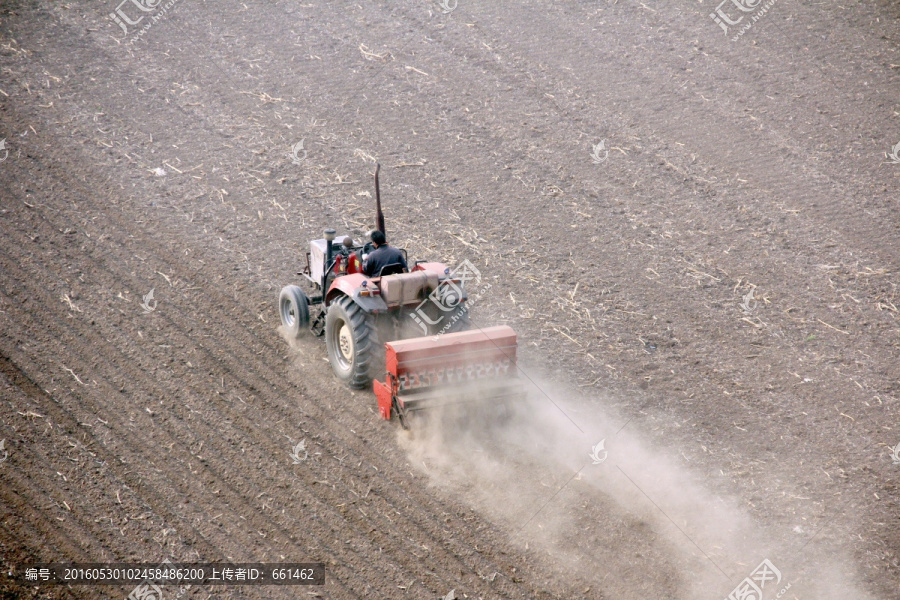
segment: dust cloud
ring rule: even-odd
[[[797,536],[754,521],[740,507],[739,500],[719,497],[704,487],[702,479],[676,460],[680,449],[655,447],[642,439],[638,420],[603,409],[610,399],[585,397],[562,390],[560,384],[524,379],[527,391],[508,406],[479,402],[475,392],[453,400],[457,403],[417,413],[409,431],[397,433],[411,465],[430,476],[432,484],[475,509],[509,534],[512,543],[526,550],[585,596],[623,599],[672,598],[722,600],[767,558],[778,571],[763,587],[762,599],[870,600],[870,596],[856,587],[851,561],[834,549],[811,544],[801,551]]]

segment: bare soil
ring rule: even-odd
[[[10,0],[0,3],[0,132],[7,154],[0,166],[0,429],[8,457],[0,465],[0,565],[6,574],[28,561],[326,562],[327,584],[316,588],[233,587],[189,590],[187,598],[442,598],[454,589],[458,598],[723,598],[766,557],[782,571],[783,598],[900,598],[900,467],[890,453],[900,442],[900,166],[887,155],[900,140],[900,8],[894,3],[776,2],[735,42],[708,16],[717,6],[701,1],[451,2],[342,3],[177,0],[157,5],[127,35],[109,16],[116,3]],[[279,335],[276,302],[281,286],[297,282],[308,242],[328,226],[360,234],[372,225],[374,159],[380,162],[389,237],[416,258],[475,264],[490,287],[472,308],[476,325],[511,324],[520,335],[521,374],[533,391],[510,421],[438,426],[433,418],[410,434],[378,418],[372,393],[347,391],[333,377],[320,339],[289,346]],[[123,598],[129,588],[26,588],[2,578],[0,598]],[[296,465],[288,453],[303,439],[310,456]],[[598,464],[588,456],[602,439],[608,456]],[[152,288],[152,312],[140,307]]]

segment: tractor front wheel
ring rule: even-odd
[[[279,301],[279,312],[282,324],[288,336],[292,339],[299,339],[303,333],[309,326],[310,321],[309,308],[309,301],[306,295],[298,286],[291,285],[283,288],[280,294]]]
[[[374,367],[373,361],[377,348],[377,336],[374,325],[364,311],[348,297],[344,296],[332,302],[327,311],[325,322],[325,333],[327,352],[333,369],[338,378],[354,389],[363,389],[371,384]]]

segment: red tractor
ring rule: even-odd
[[[473,329],[469,319],[465,286],[468,273],[465,269],[451,270],[445,263],[417,261],[405,269],[400,262],[384,266],[380,272],[367,277],[362,270],[372,245],[337,236],[333,229],[325,229],[324,238],[311,241],[305,269],[301,272],[313,290],[310,295],[294,284],[282,288],[279,301],[279,312],[284,330],[291,339],[299,339],[308,329],[316,337],[325,337],[328,356],[335,374],[351,388],[360,389],[373,385],[382,418],[389,419],[396,412],[405,428],[408,412],[477,395],[481,399],[498,400],[520,392],[516,375],[516,333],[507,326]],[[376,228],[384,234],[384,221],[376,166]],[[309,307],[318,307],[313,317]],[[406,250],[401,250],[409,266]]]

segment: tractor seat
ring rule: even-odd
[[[383,276],[379,284],[382,298],[389,307],[404,306],[410,304],[419,304],[438,284],[438,274],[424,271],[417,271],[409,273],[403,273]]]
[[[383,266],[377,275],[379,277],[396,274],[405,273],[406,271],[401,263],[393,263]]]

